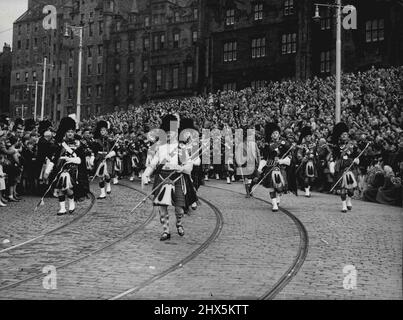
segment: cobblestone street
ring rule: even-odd
[[[200,189],[201,205],[184,218],[185,235],[182,239],[176,232],[174,212],[170,211],[172,239],[163,243],[158,240],[162,231],[157,209],[153,210],[150,201],[133,212],[135,206],[151,188],[141,189],[140,184],[122,180],[119,185],[114,186],[112,194],[104,201],[90,199],[80,203],[74,216],[57,217],[57,199],[47,199],[46,204],[34,212],[38,199],[29,197],[0,210],[0,299],[244,299],[259,299],[288,276],[287,285],[273,298],[281,299],[402,299],[402,241],[403,221],[401,208],[355,201],[353,211],[346,214],[340,212],[338,197],[314,193],[311,199],[287,195],[282,198],[281,207],[301,221],[308,234],[307,253],[300,269],[290,272],[303,245],[298,225],[283,210],[273,214],[270,205],[258,199],[268,200],[266,188],[259,188],[255,193],[255,198],[246,199],[242,193],[244,189],[242,183],[227,184],[211,180]],[[51,290],[43,288],[45,275],[42,271],[45,266],[56,266],[58,288]],[[342,270],[350,264],[356,271],[356,289],[348,290],[342,286],[347,273]],[[92,187],[95,196],[98,191],[95,183]],[[12,243],[4,244],[3,239],[9,239]]]

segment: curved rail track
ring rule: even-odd
[[[192,252],[178,262],[173,264],[164,270],[144,281],[138,285],[110,298],[110,300],[116,300],[124,297],[130,294],[134,294],[158,280],[179,269],[194,259],[207,249],[219,236],[223,228],[224,220],[222,212],[213,204],[207,200],[199,197],[200,200],[208,205],[214,212],[216,219],[215,227],[209,238]],[[294,222],[298,229],[300,237],[299,250],[292,264],[278,281],[272,287],[259,297],[259,300],[273,299],[295,276],[303,265],[308,252],[309,241],[307,232],[303,224],[291,213],[284,208],[280,208],[281,212],[288,216]],[[123,236],[95,250],[90,251],[84,255],[69,261],[63,263],[56,267],[59,269],[64,268],[77,263],[102,252],[121,242],[126,240],[147,226],[155,218],[155,210],[152,210],[151,214],[139,225],[125,232]],[[31,243],[63,229],[75,222],[83,218],[91,209],[95,201],[95,198],[92,194],[92,202],[90,208],[81,216],[60,227],[56,228],[41,236],[24,243],[15,246],[8,250],[16,249],[26,244]],[[10,284],[0,287],[0,291],[13,288],[42,276],[44,274],[39,272]],[[119,184],[119,186],[132,190],[146,196],[146,193],[132,186],[124,184]],[[243,193],[215,186],[210,186],[206,185],[206,187],[243,195]],[[257,197],[253,198],[270,205],[272,203]],[[5,252],[3,249],[0,253]]]
[[[20,248],[52,234],[65,228],[77,222],[86,216],[90,211],[93,207],[95,202],[95,198],[94,194],[91,192],[89,193],[91,201],[91,202],[89,206],[85,209],[83,214],[77,216],[67,223],[64,224],[45,233],[36,237],[30,239],[20,243],[1,250],[0,249],[0,254],[14,250],[18,248]]]
[[[152,210],[151,214],[148,215],[145,221],[138,225],[134,228],[132,228],[125,232],[123,236],[119,238],[104,245],[97,249],[91,248],[84,248],[79,252],[88,250],[87,253],[79,257],[66,262],[61,263],[60,265],[56,266],[57,269],[61,269],[77,263],[83,260],[93,256],[100,253],[121,242],[127,239],[140,230],[146,227],[153,219],[156,211]],[[0,287],[0,291],[1,291],[13,288],[42,276],[41,270],[38,270],[34,274],[9,284],[4,285]],[[33,250],[32,255],[33,255],[37,258],[34,260],[41,260],[40,257],[35,256],[39,254],[37,250]],[[143,195],[146,195],[146,193],[137,189],[129,188]],[[75,232],[71,230],[71,235],[69,236],[74,236]],[[46,259],[48,255],[48,251],[45,251]],[[128,188],[123,185],[119,185],[124,187]],[[4,268],[2,272],[4,275]],[[47,245],[46,243],[43,245]]]
[[[296,275],[302,266],[305,260],[308,253],[309,239],[307,231],[305,227],[302,223],[297,217],[287,210],[279,206],[280,211],[287,215],[294,223],[299,231],[300,239],[299,248],[296,256],[292,264],[277,282],[258,299],[261,300],[270,300],[275,298],[281,291]],[[238,192],[224,188],[213,186],[204,185],[206,187],[221,190],[241,195],[245,195],[244,193]],[[250,199],[255,199],[263,202],[267,204],[272,205],[269,201],[254,196]]]
[[[187,256],[180,261],[172,265],[161,272],[148,279],[144,281],[138,285],[127,290],[109,299],[110,300],[117,300],[121,298],[130,294],[133,294],[148,286],[158,280],[177,270],[181,268],[186,264],[194,259],[199,255],[212,243],[217,239],[223,227],[224,223],[223,215],[221,211],[215,206],[207,200],[199,197],[200,200],[208,205],[213,211],[216,217],[216,224],[214,229],[212,233],[207,240],[202,243],[199,247]],[[134,187],[126,186],[127,187],[137,191]]]

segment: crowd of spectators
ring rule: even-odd
[[[326,78],[315,78],[304,81],[296,81],[270,82],[259,88],[247,88],[237,91],[221,91],[204,95],[149,102],[127,110],[90,118],[82,121],[82,128],[95,127],[97,121],[102,119],[110,122],[115,134],[129,130],[132,137],[136,137],[158,127],[162,116],[168,113],[177,113],[184,117],[193,118],[198,129],[248,128],[252,129],[263,129],[266,122],[273,121],[278,122],[282,130],[292,130],[297,141],[300,129],[307,125],[311,126],[315,141],[330,141],[335,121],[335,77],[331,76]],[[361,187],[359,197],[368,200],[386,203],[384,195],[377,196],[379,189],[386,188],[385,184],[398,186],[403,174],[403,162],[402,158],[403,148],[403,66],[384,69],[375,69],[342,76],[341,120],[348,125],[350,138],[361,149],[368,142],[373,142],[361,158],[359,177]],[[31,148],[34,153],[40,137],[36,127],[19,135],[10,127],[2,126],[0,133],[0,193],[4,191],[11,199],[18,198],[15,189],[24,173],[24,167],[28,167],[26,158],[34,158],[29,155]],[[371,175],[375,167],[383,176],[383,180],[374,182]],[[18,168],[16,177],[11,169],[11,181],[8,164],[10,161]],[[258,145],[261,145],[264,134],[260,131],[257,136]],[[368,189],[372,189],[372,195],[368,196]],[[377,191],[374,197],[374,187]]]
[[[160,118],[167,113],[178,113],[185,117],[193,118],[198,127],[203,129],[244,128],[263,128],[266,121],[277,121],[282,129],[292,129],[296,137],[301,127],[307,125],[311,126],[315,140],[325,139],[329,142],[333,130],[335,115],[335,76],[324,78],[315,78],[304,81],[295,81],[271,82],[260,88],[247,88],[237,91],[221,91],[207,95],[160,101],[152,101],[127,111],[116,112],[101,117],[111,122],[116,128],[121,128],[125,124],[138,132],[146,132],[151,128],[158,127]],[[363,197],[364,188],[366,188],[367,170],[375,165],[380,166],[388,165],[396,177],[402,177],[403,169],[402,155],[403,145],[403,66],[384,69],[371,69],[365,72],[342,75],[341,120],[347,124],[350,130],[350,139],[362,147],[368,142],[373,142],[362,157],[359,175],[362,182],[359,197]],[[88,124],[93,124],[99,119],[95,117],[88,120]],[[264,138],[262,134],[257,136],[257,140]]]

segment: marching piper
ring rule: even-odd
[[[259,165],[261,160],[260,151],[256,142],[254,139],[248,139],[248,129],[245,127],[242,128],[243,139],[242,143],[239,148],[237,147],[238,143],[236,140],[235,145],[235,156],[236,162],[242,177],[245,188],[246,194],[246,198],[250,198],[252,194],[252,188],[257,181],[258,175],[256,169]],[[242,152],[242,154],[239,153]]]
[[[286,167],[291,165],[291,156],[288,154],[291,149],[291,145],[283,139],[281,139],[280,134],[281,131],[279,127],[276,123],[267,123],[265,130],[267,144],[263,152],[263,159],[260,163],[258,170],[263,176],[263,186],[269,189],[269,193],[272,203],[272,211],[276,213],[279,209],[278,206],[281,195],[288,191],[288,185],[286,171]]]
[[[332,142],[334,146],[333,155],[335,162],[334,172],[335,174],[335,181],[340,180],[335,187],[341,193],[342,207],[342,212],[345,213],[349,210],[352,210],[352,198],[354,194],[354,190],[358,187],[357,181],[352,170],[352,166],[359,165],[360,161],[357,156],[358,154],[357,148],[349,138],[348,133],[348,128],[346,124],[340,121],[334,128],[332,138]]]
[[[74,196],[74,190],[79,182],[78,178],[79,176],[79,166],[84,156],[84,152],[80,145],[80,141],[76,139],[75,134],[76,122],[71,117],[66,117],[61,120],[56,135],[55,140],[58,146],[53,158],[54,167],[53,171],[57,173],[56,180],[56,185],[55,189],[57,193],[59,201],[60,209],[57,215],[61,216],[67,214],[66,205],[65,201],[67,196],[69,205],[68,209],[70,214],[73,214],[76,208]]]
[[[301,133],[298,144],[299,146],[298,152],[298,156],[301,160],[301,165],[297,168],[304,184],[305,193],[305,197],[310,198],[311,196],[311,189],[317,177],[317,171],[316,166],[317,160],[317,155],[316,144],[312,140],[312,131],[310,127],[306,126],[307,127],[302,128]]]
[[[109,126],[108,122],[102,120],[97,123],[96,128],[94,135],[95,142],[93,144],[93,149],[95,156],[95,166],[97,169],[95,175],[100,178],[99,185],[101,193],[98,199],[105,199],[107,194],[111,194],[111,180],[114,176],[113,177],[114,169],[114,158],[116,155],[116,153],[113,149],[114,145],[114,141],[108,137],[108,132]]]
[[[197,199],[186,199],[190,194],[187,192],[193,188],[190,177],[193,166],[193,162],[190,158],[185,148],[180,148],[178,141],[178,137],[179,119],[172,115],[167,115],[162,120],[161,128],[167,135],[167,140],[162,142],[156,149],[153,157],[142,175],[142,183],[147,183],[152,173],[155,173],[153,192],[154,198],[154,206],[159,206],[160,221],[163,226],[163,232],[160,238],[161,241],[165,241],[171,238],[169,226],[169,219],[168,206],[175,206],[176,224],[177,231],[180,236],[184,236],[185,232],[182,224],[182,220],[186,206],[190,203],[194,203]]]
[[[201,162],[200,154],[201,148],[199,148],[199,134],[195,127],[192,119],[188,118],[185,118],[180,120],[179,137],[179,145],[180,151],[185,151],[190,160],[193,164],[192,171],[190,177],[192,184],[192,188],[187,189],[185,193],[186,204],[185,209],[185,213],[189,213],[189,205],[193,210],[197,210],[198,203],[197,192],[200,186],[201,176],[200,168]]]

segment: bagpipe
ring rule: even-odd
[[[181,174],[176,180],[172,180],[171,178],[174,174],[178,172],[173,167],[173,171],[164,179],[147,195],[132,209],[130,213],[134,212],[137,208],[141,206],[145,201],[153,195],[155,191],[162,187],[159,193],[156,198],[157,202],[156,203],[167,205],[172,205],[172,200],[175,188],[175,183],[179,178],[183,178]],[[201,146],[194,152],[189,157],[192,161],[195,156],[199,156],[200,151],[204,148],[209,145],[209,141],[203,139]],[[177,148],[175,148],[170,154],[170,157],[175,151],[176,153]],[[144,188],[144,184],[142,179],[142,189]],[[165,163],[159,164],[164,165]]]
[[[106,169],[107,171],[107,164],[106,162],[107,158],[105,157],[100,163],[91,181],[92,182],[94,181],[96,177],[103,177],[105,174]],[[123,135],[116,135],[118,136],[114,139],[116,140],[110,139],[110,141],[114,142],[114,144],[110,150],[108,151],[110,152],[104,152],[105,156],[106,155],[112,152],[122,141],[122,139]]]
[[[340,182],[340,181],[344,180],[343,184],[351,185],[355,183],[354,182],[355,178],[348,173],[352,170],[351,169],[355,163],[355,161],[353,161],[347,169],[345,169],[343,173],[339,179],[334,185],[331,189],[330,192],[334,192],[333,191]],[[368,142],[366,146],[355,159],[359,159],[364,153],[369,146],[370,146],[371,142]],[[342,154],[342,158],[343,157],[347,154]],[[348,149],[346,147],[345,149],[346,153]]]
[[[278,160],[274,160],[270,160],[270,164],[269,166],[265,165],[263,166],[268,169],[264,176],[260,180],[258,184],[252,189],[250,193],[252,194],[261,184],[274,170],[278,170],[279,172],[279,165]],[[297,145],[295,142],[282,157],[280,160],[284,160],[288,155]],[[284,183],[280,176],[276,175],[276,177],[274,177],[274,180],[275,184],[279,183]]]

